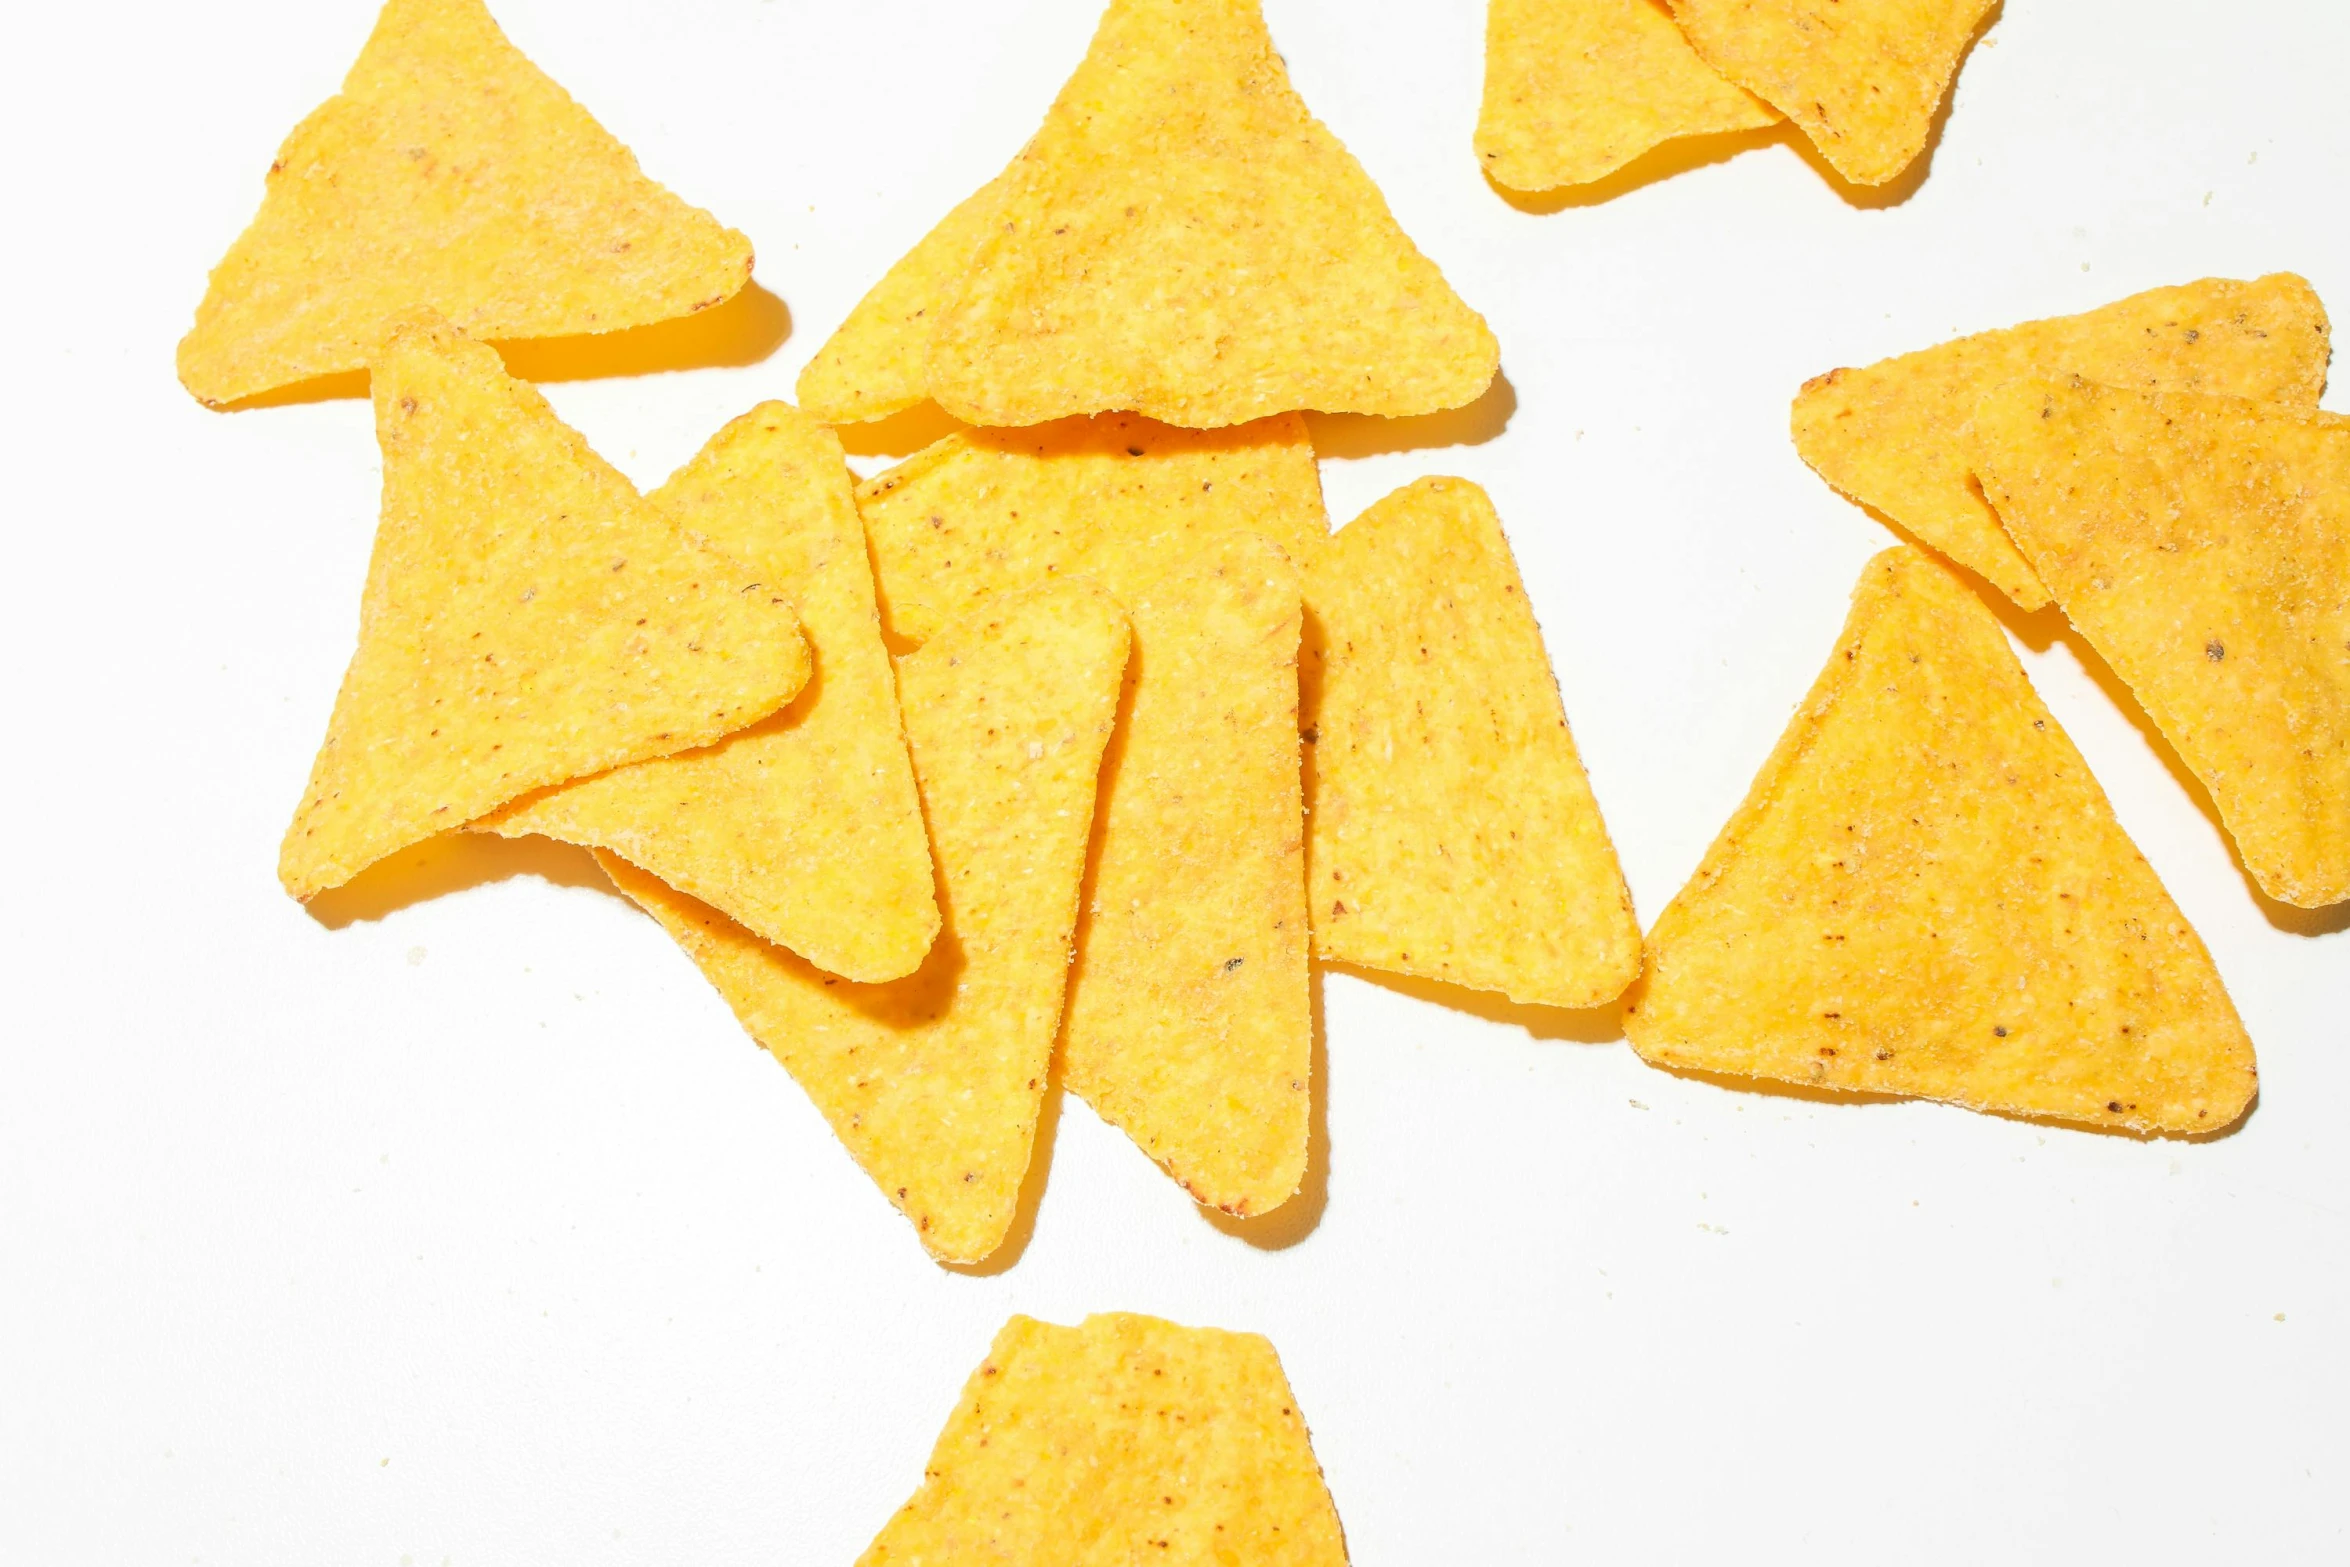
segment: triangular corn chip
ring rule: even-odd
[[[506,376],[496,353],[427,312],[396,325],[372,366],[374,407],[383,460],[383,507],[361,608],[360,634],[305,794],[281,849],[280,878],[304,901],[407,845],[461,826],[526,793],[594,772],[710,743],[783,707],[807,682],[811,662],[789,601],[732,558],[689,539],[556,417],[535,390]]]
[[[1329,531],[1314,453],[1303,419],[1291,414],[1211,433],[1178,429],[1126,414],[1066,420],[1026,430],[973,430],[949,436],[866,484],[859,494],[889,629],[914,643],[1004,592],[1053,578],[1092,573],[1106,555],[1150,538],[1165,540],[1158,567],[1223,533],[1246,530],[1272,541],[1300,565],[1310,559]]]
[[[1258,1335],[1188,1328],[1141,1315],[1095,1315],[1073,1329],[1014,1315],[968,1383],[926,1466],[921,1486],[858,1560],[858,1567],[1067,1567],[1141,1563],[1188,1567],[1345,1567],[1343,1533],[1292,1392],[1271,1344]]]
[[[1483,394],[1498,369],[1494,336],[1410,241],[1359,164],[1295,95],[1254,0],[1111,0],[1088,54],[1010,170],[979,247],[933,330],[927,389],[947,412],[977,426],[1030,425],[1074,414],[1127,410],[1188,427],[1221,427],[1295,409],[1410,416],[1461,406]]]
[[[1242,1217],[1264,1213],[1294,1196],[1305,1174],[1308,1148],[1312,1030],[1298,730],[1299,576],[1273,545],[1235,533],[1168,568],[1165,552],[1148,541],[1097,580],[1116,584],[1132,618],[1134,641],[1121,726],[1103,775],[1103,800],[1062,1041],[1065,1083],[1161,1164],[1199,1202]]]
[[[2072,621],[2123,678],[2211,795],[2253,876],[2273,898],[2312,908],[2350,899],[2350,418],[2235,399],[2111,389],[2071,380],[2019,384],[1992,398],[1974,420],[1974,450],[1987,494]]]
[[[1990,612],[1942,566],[1904,546],[1869,563],[1836,651],[1747,797],[1649,936],[1648,969],[1626,1013],[1631,1042],[1649,1062],[1827,1088],[1934,1098],[1993,1112],[2160,1133],[2214,1132],[2242,1115],[2257,1085],[2252,1048],[2202,943],[2122,829],[2078,751],[2040,702]]]
[[[2089,312],[1978,334],[1861,368],[1836,370],[1807,382],[1792,406],[1792,434],[1802,458],[1840,491],[1886,515],[1922,542],[1977,573],[2028,610],[2046,605],[2049,591],[2006,535],[1975,483],[1959,432],[1988,393],[2019,376],[2073,373],[2116,386],[2210,392],[2315,406],[2324,386],[2330,347],[2327,318],[2313,290],[2297,275],[2275,274],[2250,282],[2214,279],[2141,293]]]
[[[792,1073],[869,1176],[915,1224],[925,1247],[943,1262],[977,1262],[1001,1244],[1016,1214],[1062,1009],[1080,887],[1102,753],[1113,727],[1129,638],[1124,618],[1106,595],[1086,584],[1053,584],[1005,600],[941,635],[898,667],[906,730],[940,873],[944,929],[918,972],[886,985],[857,985],[824,973],[656,879],[598,851],[618,886],[655,916],[701,968],[752,1035]]]
[[[1789,116],[1842,178],[1859,185],[1881,185],[1900,175],[1925,149],[1937,110],[1977,30],[1999,0],[1666,0],[1694,47],[1715,69]]]
[[[1553,672],[1500,523],[1484,491],[1466,480],[1431,478],[1396,491],[1339,531],[1307,574],[1306,595],[1316,620],[1307,647],[1311,903],[1316,953],[1325,958],[1504,994],[1521,1002],[1583,1008],[1613,1000],[1638,974],[1641,938],[1618,862],[1570,734]]]
[[[750,279],[750,242],[643,175],[633,155],[507,41],[479,0],[389,0],[341,91],[295,128],[272,163],[262,209],[217,267],[178,360],[182,382],[205,403],[225,404],[308,378],[362,368],[390,317],[416,306],[431,306],[478,338],[510,339],[604,332],[684,315],[723,302]]]
[[[1778,122],[1780,114],[1706,65],[1656,0],[1489,0],[1483,100],[1474,143],[1488,177],[1513,191],[1536,192],[1597,181],[1668,140],[1750,129]]]
[[[606,849],[831,973],[868,983],[900,978],[918,968],[939,927],[930,857],[849,473],[836,437],[784,404],[771,402],[732,422],[650,499],[690,535],[701,536],[760,573],[764,587],[795,604],[814,655],[816,675],[787,709],[710,747],[603,773],[520,801],[478,825],[508,837],[535,834]]]

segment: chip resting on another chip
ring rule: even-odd
[[[1803,459],[1841,492],[1883,513],[1920,541],[1985,578],[2026,609],[2048,603],[2048,589],[2003,530],[1977,485],[1960,432],[1985,396],[2017,377],[2072,373],[2115,386],[2219,393],[2315,406],[2325,384],[2331,342],[2325,311],[2306,281],[2289,273],[2250,281],[2214,279],[2142,293],[2080,315],[2039,321],[1971,336],[1860,368],[1835,370],[1806,383],[1791,410],[1794,441]]]
[[[1272,1346],[1260,1335],[1189,1328],[1142,1315],[1110,1313],[1068,1328],[1014,1315],[970,1380],[928,1460],[921,1486],[858,1559],[858,1567],[1072,1567],[1082,1564],[1164,1563],[1172,1567],[1344,1567],[1347,1557],[1341,1527],[1288,1381]]]
[[[181,381],[201,400],[219,406],[317,376],[361,369],[391,316],[429,305],[478,338],[514,339],[605,332],[682,316],[723,302],[750,280],[750,242],[643,175],[633,155],[508,41],[479,0],[389,0],[341,91],[295,128],[272,163],[261,211],[218,265],[178,358]]]
[[[1631,1043],[1650,1063],[1842,1090],[1929,1097],[1988,1111],[2150,1133],[2187,1134],[2219,1130],[2242,1116],[2257,1087],[2252,1047],[2204,946],[2120,825],[2078,751],[2038,699],[1992,614],[1944,566],[1899,546],[1867,566],[1834,654],[1741,806],[1649,935],[1647,971],[1626,1011]]]
[[[628,763],[708,744],[782,708],[808,681],[811,659],[790,603],[737,560],[688,538],[556,417],[536,391],[506,376],[496,352],[426,311],[395,326],[372,365],[377,432],[383,455],[382,513],[361,607],[359,638],[306,790],[281,849],[280,880],[304,901],[401,848],[466,824],[527,792]]]
[[[849,472],[836,437],[786,405],[770,402],[730,424],[649,499],[689,535],[703,538],[760,573],[760,591],[783,595],[797,608],[817,674],[788,708],[709,747],[636,764],[525,798],[478,825],[506,836],[535,834],[606,849],[831,973],[869,983],[903,977],[918,968],[939,928],[933,869]]]
[[[1522,1002],[1581,1008],[1612,1001],[1639,972],[1641,940],[1622,873],[1573,742],[1540,633],[1497,517],[1483,490],[1463,479],[1423,479],[1394,493],[1339,531],[1305,579],[1313,624],[1306,653],[1311,901],[1315,948],[1323,958],[1501,993]]]
[[[1976,413],[1971,444],[1987,495],[2070,619],[2131,688],[2210,794],[2254,878],[2271,897],[2310,908],[2350,899],[2350,419],[2305,409],[2182,393],[2115,389],[2071,379],[2013,384]]]

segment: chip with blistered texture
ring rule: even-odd
[[[479,0],[389,0],[341,90],[294,129],[272,163],[261,210],[216,268],[177,361],[183,384],[205,403],[225,405],[310,378],[363,368],[391,317],[429,306],[478,338],[513,339],[608,332],[682,316],[722,303],[749,282],[753,259],[750,241],[643,175],[633,154],[508,41]]]
[[[1306,658],[1310,887],[1315,949],[1322,958],[1503,993],[1520,1002],[1584,1008],[1614,1000],[1639,972],[1641,944],[1628,890],[1566,721],[1555,677],[1500,522],[1485,492],[1466,480],[1428,478],[1398,490],[1338,532],[1305,578],[1312,616]]]
[[[2254,281],[2213,279],[2141,293],[2089,312],[1982,333],[1859,368],[1835,370],[1807,382],[1793,404],[1791,428],[1801,457],[1842,493],[1878,510],[1922,542],[1984,578],[2026,609],[2048,603],[2049,590],[2000,526],[1970,469],[1962,431],[1976,408],[1994,389],[2021,376],[2074,373],[2115,386],[2217,393],[2315,406],[2325,384],[2331,337],[2323,306],[2304,279],[2276,273]]]
[[[828,972],[867,983],[901,978],[918,968],[939,928],[934,874],[850,476],[837,438],[784,403],[769,402],[730,423],[649,499],[680,527],[757,570],[764,590],[783,594],[796,606],[814,657],[815,675],[788,708],[711,746],[621,768],[526,798],[477,824],[507,837],[537,834],[610,851]]]
[[[888,984],[861,985],[829,975],[604,851],[598,854],[620,889],[654,915],[710,979],[751,1035],[791,1072],[865,1171],[915,1225],[924,1247],[943,1262],[976,1263],[1001,1245],[1016,1215],[1060,1019],[1101,758],[1115,721],[1130,634],[1117,605],[1089,583],[1053,583],[1008,598],[944,632],[897,667],[904,722],[939,872],[943,929],[920,970]]]
[[[1903,545],[1868,564],[1834,654],[1741,806],[1649,935],[1647,969],[1625,1013],[1631,1042],[1650,1063],[1831,1089],[1926,1097],[1985,1111],[2166,1135],[2217,1131],[2242,1116],[2257,1087],[2253,1049],[2203,944],[2124,831],[2077,750],[2037,697],[1994,617],[1945,567]]]
[[[2272,898],[2310,908],[2350,899],[2350,419],[2305,409],[2182,393],[2114,389],[2069,379],[2018,383],[1995,395],[1974,418],[1972,451],[1988,497],[2069,618],[2129,686],[2211,795],[2252,876]]]
[[[507,376],[495,351],[425,311],[396,324],[372,365],[377,432],[383,455],[383,508],[361,606],[359,638],[306,790],[281,848],[280,880],[300,900],[340,885],[377,860],[552,784],[709,743],[777,712],[805,686],[812,663],[791,604],[728,554],[688,538],[556,417],[535,390]]]
[[[1139,1314],[1103,1314],[1069,1328],[1014,1315],[968,1382],[925,1467],[922,1484],[859,1558],[859,1567],[1043,1567],[1150,1563],[1181,1567],[1345,1567],[1344,1536],[1292,1391],[1273,1347],[1260,1335],[1185,1327]]]
[[[1483,97],[1474,145],[1487,176],[1512,191],[1537,192],[1596,182],[1670,140],[1761,128],[1781,120],[1779,113],[1719,74],[1700,58],[1657,0],[1489,0]]]

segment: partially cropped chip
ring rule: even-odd
[[[2074,373],[2114,386],[2218,393],[2315,406],[2325,384],[2330,345],[2327,315],[2307,282],[2289,273],[2246,282],[2218,278],[2141,293],[2078,316],[2049,319],[1971,336],[1857,369],[1838,369],[1807,382],[1792,407],[1793,436],[1802,458],[1843,493],[1884,513],[1920,541],[1982,576],[2028,610],[2047,604],[2049,591],[2000,526],[1971,474],[1961,431],[1985,396],[2017,377]]]
[[[1142,1315],[1095,1315],[1073,1329],[1013,1316],[970,1381],[928,1461],[921,1486],[861,1556],[857,1567],[1051,1567],[1145,1563],[1187,1567],[1345,1567],[1344,1537],[1293,1394],[1272,1346],[1259,1335],[1189,1328]]]
[[[1474,144],[1486,173],[1499,185],[1531,193],[1597,181],[1670,139],[1759,128],[1779,121],[1778,113],[1703,62],[1657,0],[1489,0],[1483,101]]]
[[[2111,389],[2075,379],[2018,383],[1996,396],[1975,416],[1973,450],[1988,496],[2069,617],[2128,684],[2210,794],[2256,881],[2274,898],[2311,908],[2350,899],[2350,419],[2303,409],[2192,394]]]
[[[784,595],[797,607],[818,675],[787,709],[710,747],[614,770],[525,799],[480,824],[507,837],[537,834],[608,850],[831,973],[870,983],[903,977],[917,969],[939,928],[932,865],[849,474],[837,439],[783,403],[767,403],[731,423],[650,499],[687,533],[707,540],[761,573],[761,591]]]
[[[1306,577],[1314,617],[1307,655],[1311,892],[1315,947],[1320,956],[1563,1007],[1587,1007],[1614,999],[1639,972],[1641,943],[1627,888],[1567,725],[1555,679],[1499,520],[1482,489],[1462,479],[1424,479],[1389,496],[1339,532]]]
[[[1652,1063],[1833,1089],[1929,1097],[1988,1111],[2172,1135],[2219,1130],[2243,1115],[2257,1085],[2252,1047],[2203,944],[2122,829],[2077,750],[2036,696],[1991,613],[1943,567],[1904,546],[1867,566],[1835,653],[1741,806],[1650,934],[1647,971],[1626,1011],[1631,1042]]]
[[[1016,1215],[1060,1017],[1101,758],[1114,723],[1129,637],[1124,617],[1104,594],[1086,584],[1051,584],[1014,597],[945,632],[898,667],[906,730],[939,869],[944,928],[919,971],[889,984],[861,985],[831,976],[609,854],[598,854],[620,888],[653,914],[698,964],[754,1037],[792,1073],[866,1172],[915,1225],[924,1246],[942,1262],[977,1262],[999,1247]]]
[[[376,425],[383,456],[383,509],[361,607],[359,639],[307,788],[281,849],[280,877],[289,892],[305,901],[402,848],[467,823],[528,792],[610,768],[707,744],[776,712],[799,692],[810,674],[809,653],[788,600],[731,557],[690,539],[556,418],[536,391],[506,376],[496,353],[428,312],[397,324],[373,363]]]
[[[178,349],[181,381],[205,403],[226,404],[313,377],[363,368],[389,317],[428,305],[479,338],[527,338],[605,332],[680,316],[721,303],[749,281],[753,258],[748,240],[643,175],[633,155],[507,41],[479,0],[389,0],[342,90],[294,129],[271,166],[262,210],[214,271],[194,327]]]

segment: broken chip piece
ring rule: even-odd
[[[1992,614],[1945,567],[1902,545],[1868,564],[1834,654],[1741,806],[1650,934],[1647,970],[1626,1010],[1631,1043],[1651,1063],[1825,1088],[1942,1099],[1980,1110],[2170,1135],[2218,1130],[2242,1116],[2257,1086],[2253,1050],[2206,949],[2119,824],[2078,751],[2040,702]]]

